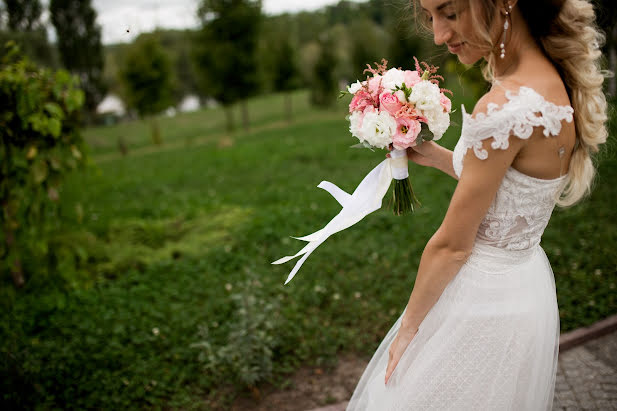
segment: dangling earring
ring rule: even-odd
[[[509,3],[508,6],[508,10],[505,11],[505,19],[503,28],[504,28],[503,32],[502,39],[500,46],[501,51],[500,56],[501,60],[505,58],[505,46],[507,30],[509,26],[508,17],[512,7]]]

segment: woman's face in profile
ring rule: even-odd
[[[420,0],[419,2],[428,24],[432,28],[435,45],[439,45],[446,44],[450,52],[457,55],[460,61],[464,64],[472,64],[488,54],[491,50],[477,46],[484,43],[478,39],[474,26],[470,8],[467,1],[443,0]]]

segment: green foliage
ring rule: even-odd
[[[337,59],[334,53],[334,42],[331,36],[323,35],[320,40],[320,53],[314,67],[311,91],[311,101],[314,105],[322,107],[330,107],[334,102],[338,93],[337,86],[337,80],[334,73],[337,63]]]
[[[413,11],[410,2],[406,0],[392,0],[388,7],[388,19],[386,25],[390,34],[390,38],[388,54],[389,67],[413,68],[413,57],[416,56],[421,60],[428,60],[428,56],[423,56],[424,42],[417,34],[412,16]]]
[[[275,57],[273,66],[274,76],[273,82],[275,91],[290,91],[299,88],[300,84],[300,73],[297,61],[296,49],[292,44],[290,39],[284,35],[280,37],[279,44],[275,46]]]
[[[256,57],[261,22],[262,18],[261,9],[261,0],[202,0],[198,13],[202,21],[202,26],[198,43],[200,47],[195,52],[196,65],[199,69],[201,74],[201,85],[204,94],[211,96],[226,106],[245,98],[256,95],[259,90],[258,65]]]
[[[157,38],[153,36],[147,36],[138,39],[128,51],[121,69],[121,76],[124,82],[129,106],[136,109],[142,117],[144,116],[157,114],[172,104],[173,83],[171,61],[161,46]]]
[[[203,364],[205,373],[222,376],[234,383],[250,387],[265,380],[271,376],[274,366],[273,361],[274,351],[280,342],[275,333],[276,329],[280,327],[281,319],[278,301],[269,299],[262,290],[263,285],[252,271],[246,269],[247,278],[235,287],[229,284],[228,289],[238,288],[238,291],[231,293],[229,297],[235,308],[227,326],[227,344],[222,346],[211,342],[208,323],[200,325],[198,335],[202,341],[190,345],[200,350],[198,356],[199,362]]]
[[[31,31],[38,28],[40,25],[40,17],[42,13],[42,7],[39,0],[4,0],[5,5],[8,16],[8,28],[13,31]]]
[[[363,72],[367,68],[367,64],[373,65],[374,62],[377,62],[384,58],[383,51],[386,40],[383,30],[373,22],[367,19],[354,20],[349,27],[352,42],[351,51],[351,63],[353,68],[352,80],[364,80],[368,74]]]
[[[79,77],[81,87],[85,93],[85,108],[92,114],[106,91],[103,82],[103,50],[101,42],[101,27],[96,24],[96,12],[91,4],[91,0],[51,0],[49,7],[52,22],[57,35],[57,44],[63,67]]]
[[[6,31],[0,30],[0,45],[4,45],[9,41],[14,41],[19,47],[23,54],[37,64],[47,67],[54,68],[57,66],[57,54],[52,44],[48,43],[47,32],[45,28],[40,28],[35,30],[18,32],[12,31]],[[6,50],[4,48],[0,50],[0,59]]]
[[[7,43],[7,52],[2,60],[0,74],[0,155],[0,196],[2,203],[1,223],[3,235],[0,251],[3,272],[9,268],[14,275],[21,276],[23,258],[27,257],[32,263],[42,261],[38,257],[47,255],[48,244],[46,234],[47,227],[54,221],[55,203],[58,199],[60,187],[67,174],[85,162],[84,143],[78,130],[79,112],[84,100],[83,92],[77,86],[77,80],[62,69],[56,72],[38,68],[25,58],[20,57],[18,48],[13,44]]]

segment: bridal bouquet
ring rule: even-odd
[[[351,226],[381,207],[382,201],[394,178],[394,211],[397,215],[413,210],[415,199],[409,179],[406,149],[427,141],[440,139],[450,124],[451,101],[443,94],[450,91],[439,87],[439,81],[444,79],[436,74],[437,68],[421,62],[414,58],[416,70],[387,69],[387,62],[384,58],[375,68],[367,67],[370,74],[365,81],[358,81],[348,87],[341,95],[353,94],[349,109],[350,132],[361,142],[355,146],[373,148],[393,148],[390,156],[371,171],[350,195],[329,181],[323,181],[317,186],[327,191],[342,205],[341,211],[323,228],[307,236],[295,238],[309,243],[294,256],[286,256],[271,263],[282,264],[297,257],[302,256],[288,276],[285,285],[291,280],[311,253],[330,236]]]
[[[373,74],[362,82],[358,81],[348,87],[348,93],[341,91],[341,96],[348,94],[353,95],[349,108],[350,133],[361,142],[353,147],[382,148],[394,148],[391,154],[394,185],[393,194],[394,212],[398,215],[411,211],[418,202],[413,193],[408,173],[406,149],[420,144],[424,141],[440,139],[449,126],[450,122],[451,101],[444,95],[451,92],[438,86],[441,76],[436,74],[437,68],[424,63],[420,63],[414,57],[416,70],[387,69],[387,62],[384,58],[381,64],[376,64],[376,69],[369,67],[364,71]]]

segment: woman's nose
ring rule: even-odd
[[[447,42],[451,38],[452,34],[452,30],[446,22],[441,19],[433,19],[433,25],[434,41],[436,45],[441,45]]]

